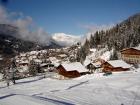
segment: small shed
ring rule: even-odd
[[[109,61],[106,61],[106,62],[102,64],[103,72],[108,72],[109,71],[113,72],[122,71],[126,71],[130,69],[131,67],[131,65],[127,64],[125,61],[121,60],[113,60]]]
[[[85,74],[89,73],[89,71],[79,62],[72,62],[74,63],[62,64],[61,64],[56,68],[59,74],[65,76],[63,77],[73,78],[78,77]]]

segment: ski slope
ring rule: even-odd
[[[69,80],[60,80],[48,78],[43,78],[39,76],[38,77],[34,77],[18,80],[16,85],[12,85],[8,88],[4,82],[0,82],[0,105],[122,105],[120,104],[127,105],[140,105],[140,69],[138,69],[134,71],[120,72],[111,74],[113,75],[107,76],[102,76],[102,74],[95,74],[87,75],[77,78]]]

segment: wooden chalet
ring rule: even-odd
[[[131,65],[128,64],[122,60],[114,60],[110,61],[106,61],[106,62],[102,64],[103,72],[111,72],[109,71],[113,72],[122,71],[126,71],[130,69]]]
[[[123,49],[121,52],[121,59],[127,62],[127,63],[134,64],[140,64],[140,48],[126,48],[128,49]]]
[[[80,77],[82,75],[89,73],[89,71],[79,62],[75,62],[73,63],[65,64],[61,64],[56,68],[59,74],[65,77],[71,78]]]

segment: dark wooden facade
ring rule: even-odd
[[[102,66],[103,70],[101,71],[106,72],[110,72],[111,71],[112,72],[125,71],[129,70],[129,68],[116,67],[114,67],[110,64],[107,62],[103,63]]]
[[[133,48],[128,48],[121,51],[121,58],[128,63],[133,64],[140,64],[140,50]]]
[[[85,67],[90,71],[88,72],[93,73],[97,68],[91,63],[90,63]]]
[[[57,68],[57,70],[59,74],[65,76],[63,77],[73,78],[81,76],[81,75],[77,70],[67,71],[65,69],[62,65],[59,65]]]

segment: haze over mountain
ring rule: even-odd
[[[74,44],[76,44],[76,43],[81,41],[81,36],[70,35],[63,33],[56,33],[52,35],[52,39],[56,41],[59,45],[64,46],[65,45],[66,46],[70,46]]]
[[[56,38],[56,36],[52,37],[54,36],[49,34],[41,27],[36,26],[33,20],[30,16],[26,16],[21,13],[15,12],[8,12],[7,9],[1,6],[0,7],[0,30],[1,34],[5,35],[9,35],[17,38],[20,39],[27,41],[29,41],[39,43],[43,45],[44,46],[52,46],[52,42],[54,44],[55,42],[55,46],[69,46],[72,45],[73,41],[72,40],[69,44],[67,41],[67,40],[62,42],[61,38],[60,40]],[[74,37],[72,35],[72,39],[73,39],[75,43],[75,38],[77,39],[77,37]],[[67,37],[67,35],[65,34],[63,34],[63,37]],[[71,36],[69,35],[68,35],[69,37]],[[56,44],[57,42],[57,45]]]

